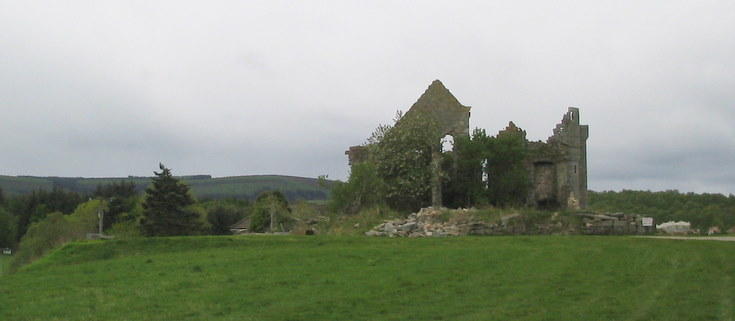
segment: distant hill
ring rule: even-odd
[[[328,198],[329,191],[319,186],[318,179],[301,177],[274,175],[256,175],[214,178],[209,175],[197,175],[177,177],[189,184],[194,194],[200,199],[221,199],[226,198],[249,199],[255,199],[262,191],[275,190],[281,191],[290,201],[301,200],[324,200]],[[141,194],[151,181],[151,177],[101,178],[36,177],[30,176],[0,176],[0,186],[6,196],[24,195],[40,189],[50,190],[56,186],[67,190],[85,194],[92,194],[98,185],[102,186],[116,182],[133,182]]]

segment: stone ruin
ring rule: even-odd
[[[586,142],[589,132],[588,126],[580,124],[579,108],[569,107],[567,112],[556,126],[551,137],[546,141],[528,142],[528,156],[524,165],[528,172],[531,186],[527,201],[528,205],[547,208],[585,209],[587,205],[587,169]],[[451,136],[455,138],[469,136],[470,107],[462,105],[439,80],[435,80],[411,107],[404,117],[411,117],[415,114],[422,113],[431,117],[439,124],[440,137]],[[364,161],[368,155],[365,146],[351,146],[345,153],[348,157],[350,165]],[[442,206],[441,193],[441,182],[437,177],[432,185],[432,206],[438,208]],[[435,168],[435,176],[441,176],[438,151],[431,166]],[[509,127],[501,131],[519,130],[511,121]]]

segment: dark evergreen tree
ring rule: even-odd
[[[10,247],[14,247],[16,243],[17,223],[17,218],[0,207],[0,248]]]
[[[25,234],[28,227],[32,222],[37,222],[46,217],[47,214],[54,212],[60,212],[64,214],[71,214],[80,203],[85,199],[76,192],[66,191],[55,185],[49,193],[43,189],[35,191],[28,195],[16,196],[6,200],[5,208],[16,216],[18,221],[17,237],[18,241]]]
[[[145,200],[142,205],[144,210],[141,225],[143,232],[146,236],[165,236],[188,235],[197,234],[201,232],[202,226],[202,220],[198,213],[186,207],[195,203],[189,192],[189,187],[172,176],[170,169],[166,168],[163,164],[158,164],[162,172],[153,172],[157,177],[153,177],[151,185],[146,190]]]
[[[207,211],[207,219],[211,226],[211,232],[216,235],[227,235],[231,234],[230,227],[245,217],[246,214],[244,209],[229,205],[218,205],[218,206],[211,208]]]

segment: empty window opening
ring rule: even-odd
[[[442,140],[442,152],[453,151],[454,149],[454,137],[450,135],[446,135]]]
[[[489,180],[488,169],[487,167],[488,163],[487,159],[484,159],[482,162],[482,180],[483,186],[486,190],[488,188]]]

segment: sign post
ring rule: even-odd
[[[653,225],[653,218],[651,217],[643,217],[641,221],[643,227],[652,227]]]

